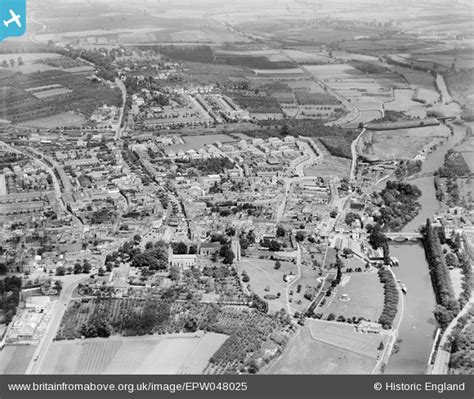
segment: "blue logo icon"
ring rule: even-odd
[[[8,37],[17,37],[23,35],[26,31],[26,0],[0,0],[0,41],[1,41]]]

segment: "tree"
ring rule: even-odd
[[[15,65],[15,61],[12,57],[9,61],[11,67],[14,67]]]
[[[177,243],[172,243],[173,254],[186,254],[188,253],[188,249],[186,244],[182,241]]]
[[[24,64],[24,63],[23,59],[20,55],[17,60],[19,66],[23,66]]]
[[[384,345],[382,341],[381,341],[378,347],[378,350],[383,350],[384,349]]]
[[[247,237],[246,237],[250,244],[254,244],[256,239],[256,238],[255,234],[253,230],[251,230],[247,233]]]
[[[66,268],[62,266],[58,266],[56,269],[56,275],[59,276],[64,276],[66,273]]]
[[[281,263],[278,259],[275,263],[274,268],[275,270],[279,270],[281,267]]]
[[[331,313],[327,316],[327,320],[330,321],[334,320],[336,318],[334,314],[335,313]]]
[[[347,247],[346,246],[343,250],[343,255],[347,257],[351,255],[352,253],[352,251]]]
[[[302,231],[298,231],[295,236],[296,241],[301,242],[305,239],[305,233]]]
[[[82,269],[82,273],[88,274],[89,272],[90,274],[91,268],[91,263],[90,265],[89,261],[85,260],[83,262]]]
[[[62,282],[58,280],[56,280],[54,284],[54,288],[58,294],[61,292],[62,288]]]
[[[356,213],[352,212],[348,212],[345,217],[345,223],[350,226],[357,220],[360,220],[360,216]]]
[[[8,62],[6,61],[8,60],[3,60],[2,65],[3,68],[8,68],[9,66]]]
[[[74,265],[74,270],[73,268],[74,274],[78,274],[82,273],[83,269],[82,265],[78,262],[77,261]]]
[[[384,246],[387,242],[387,238],[386,237],[381,230],[380,224],[376,224],[371,230],[369,237],[369,242],[371,246],[375,249],[377,249]]]
[[[284,237],[285,235],[285,230],[282,226],[278,225],[276,231],[276,236],[279,237]]]
[[[342,276],[342,271],[340,265],[337,267],[337,271],[336,280],[337,284],[339,284],[341,280]]]
[[[330,217],[332,218],[336,218],[338,214],[337,210],[332,210],[330,213]]]
[[[103,267],[100,267],[98,270],[98,276],[103,276],[105,275],[105,271]]]
[[[239,239],[240,246],[242,250],[245,250],[249,247],[250,243],[248,239],[244,237]]]
[[[171,266],[170,271],[170,279],[174,281],[178,281],[180,277],[180,271],[179,267],[175,266]]]
[[[281,248],[281,244],[277,241],[275,240],[271,240],[269,244],[269,250],[272,251],[276,252],[280,251]]]
[[[6,264],[6,263],[1,262],[3,263],[0,263],[0,275],[4,275],[8,272],[8,268]]]
[[[136,234],[136,236],[135,234],[133,238],[135,245],[141,244],[140,243],[142,239],[142,238],[139,234]]]

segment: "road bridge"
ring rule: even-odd
[[[386,233],[385,236],[386,236],[388,240],[393,241],[399,242],[408,241],[417,241],[422,239],[422,237],[421,233],[417,232],[396,232],[394,233]]]

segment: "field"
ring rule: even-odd
[[[326,64],[331,60],[327,56],[320,53],[309,52],[305,51],[297,50],[283,50],[283,53],[298,63],[305,64]]]
[[[474,74],[471,68],[470,70],[454,71],[450,71],[446,74],[445,78],[448,89],[453,98],[460,104],[463,110],[463,117],[468,119],[470,121],[474,121],[474,96],[473,98],[474,90]]]
[[[419,89],[415,94],[415,98],[430,104],[436,103],[441,98],[436,88],[435,83],[435,79],[430,73],[399,66],[391,66],[392,70],[403,76],[407,81],[412,89]]]
[[[376,273],[361,273],[354,272],[344,274],[342,281],[333,291],[331,296],[325,298],[324,305],[316,308],[313,312],[322,313],[325,320],[329,314],[333,313],[337,319],[341,315],[346,318],[363,317],[368,320],[377,321],[382,311],[384,301],[383,288]],[[340,300],[343,294],[349,295],[350,301]]]
[[[362,355],[346,350],[315,340],[312,336],[309,328],[303,326],[299,331],[290,341],[281,356],[277,360],[264,370],[264,374],[370,374],[376,362],[372,357]]]
[[[66,112],[59,114],[50,116],[31,120],[27,122],[22,123],[22,125],[30,127],[46,128],[51,129],[58,127],[69,127],[82,126],[87,122],[86,118],[73,112]]]
[[[202,373],[211,357],[227,338],[225,334],[207,333],[200,336],[193,334],[186,334],[163,337],[151,336],[136,338],[114,337],[106,339],[99,338],[87,340],[61,341],[53,342],[46,356],[47,360],[43,365],[40,373],[49,374],[197,374]]]
[[[411,116],[415,117],[426,118],[426,111],[423,105],[419,102],[413,101],[413,96],[415,95],[415,91],[412,89],[394,89],[394,101],[386,102],[384,106],[386,110],[391,110],[405,113]]]
[[[362,153],[374,155],[382,159],[413,159],[420,151],[434,140],[440,140],[449,136],[449,129],[443,125],[435,126],[414,128],[393,130],[368,132],[363,139],[363,143],[361,143]]]
[[[297,273],[297,266],[290,262],[281,262],[281,267],[278,271],[274,269],[275,261],[263,259],[253,259],[243,258],[243,259],[239,268],[246,271],[250,279],[249,283],[250,289],[262,298],[265,298],[266,295],[276,295],[280,292],[281,297],[273,299],[266,299],[269,305],[269,311],[272,312],[278,311],[285,307],[286,310],[286,288],[287,284],[283,279],[284,274],[289,274],[290,272]]]
[[[36,346],[30,345],[17,345],[19,346],[8,345],[3,348],[0,352],[0,375],[7,374],[24,374],[32,358],[36,348]]]
[[[340,178],[348,176],[350,171],[351,162],[349,159],[330,155],[324,146],[320,147],[324,153],[324,157],[322,161],[318,164],[307,167],[304,171],[305,176],[339,176]]]
[[[422,49],[426,46],[426,43],[414,37],[397,35],[397,37],[377,40],[364,39],[360,40],[349,40],[345,41],[339,45],[339,48],[348,52],[361,53],[369,55],[377,56],[381,54],[392,53],[405,53]]]
[[[216,62],[231,65],[239,66],[247,68],[254,70],[275,70],[275,72],[280,72],[277,70],[283,70],[290,69],[294,67],[293,63],[285,59],[272,59],[268,56],[262,55],[237,55],[226,53],[216,53]]]
[[[472,173],[474,173],[474,137],[469,137],[460,144],[458,145],[454,148],[455,152],[460,153],[464,159],[472,175]]]
[[[329,322],[318,320],[307,320],[307,326],[310,330],[312,336],[315,340],[339,347],[339,348],[354,352],[358,354],[370,357],[377,360],[381,352],[378,348],[381,342],[386,343],[388,337],[385,335],[360,333],[356,332],[354,326],[346,323]]]

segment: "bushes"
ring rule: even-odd
[[[22,282],[20,278],[13,276],[11,277],[6,277],[4,280],[0,281],[0,309],[5,315],[5,322],[8,323],[11,321],[16,313],[20,298]]]
[[[398,306],[399,294],[397,287],[392,274],[390,270],[384,269],[379,269],[378,273],[380,280],[384,285],[384,307],[381,315],[378,322],[385,328],[391,328],[394,319],[396,315]]]

